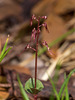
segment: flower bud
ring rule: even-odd
[[[47,16],[43,16],[40,18],[47,19]]]

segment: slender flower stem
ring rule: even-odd
[[[37,76],[37,62],[38,50],[38,45],[39,33],[39,19],[38,22],[37,33],[36,44],[36,48],[35,61],[35,88],[36,90],[36,86]],[[37,95],[34,95],[34,100],[37,100]]]

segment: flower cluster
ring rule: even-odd
[[[33,28],[31,36],[31,38],[30,42],[36,42],[37,34],[38,36],[41,30],[40,29],[43,25],[49,34],[49,31],[47,27],[47,25],[48,24],[44,23],[40,25],[39,21],[40,22],[41,19],[47,19],[47,16],[40,16],[42,17],[39,16],[38,18],[33,14],[31,18],[30,24],[32,27],[33,21],[34,20],[35,20],[39,23],[37,28],[38,29],[34,28]],[[51,55],[54,55],[51,50],[48,46],[47,42],[45,40],[42,44],[46,46],[48,50]],[[27,49],[29,48],[35,51],[36,53],[36,49],[33,48],[29,45],[31,44],[26,44],[28,45],[24,48]]]

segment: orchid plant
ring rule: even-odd
[[[36,17],[35,15],[32,15],[30,23],[31,27],[33,23],[33,21],[34,19],[37,23],[37,29],[35,28],[33,28],[31,36],[30,42],[26,45],[25,50],[28,49],[33,49],[31,50],[35,51],[35,78],[30,78],[25,84],[25,90],[29,93],[33,94],[34,96],[34,100],[37,100],[37,95],[44,87],[41,81],[37,79],[37,64],[38,50],[39,37],[41,30],[40,28],[43,26],[43,28],[44,26],[47,31],[49,34],[49,31],[47,27],[47,25],[48,24],[44,23],[40,25],[40,20],[43,19],[47,19],[47,16],[40,16]],[[18,75],[18,80],[22,95],[23,95],[24,100],[29,100],[24,90],[23,91],[23,87],[20,81],[20,80]],[[53,54],[48,46],[47,42],[45,40],[42,44],[47,47],[48,50],[51,55],[53,55]],[[36,46],[34,49],[30,44],[33,42],[34,43],[35,41]],[[25,97],[27,98],[24,98]]]

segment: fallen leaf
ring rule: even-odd
[[[0,91],[0,100],[6,100],[8,98],[9,94],[7,91]]]
[[[14,3],[16,2],[12,0],[0,0],[3,2],[0,2],[0,7],[1,5],[0,10],[0,20],[1,20],[7,17],[8,16],[12,16],[13,15],[17,16],[21,13],[22,9],[18,3]]]
[[[2,66],[5,68],[10,70],[14,70],[20,73],[24,73],[30,75],[31,75],[29,68],[27,68],[22,66],[16,65],[5,65],[7,66]]]
[[[58,0],[56,3],[54,10],[55,13],[58,14],[63,14],[75,9],[75,0]]]
[[[48,15],[49,13],[53,11],[53,6],[55,5],[53,5],[55,1],[56,0],[42,0],[36,4],[32,9],[31,13],[33,14],[40,15]]]

